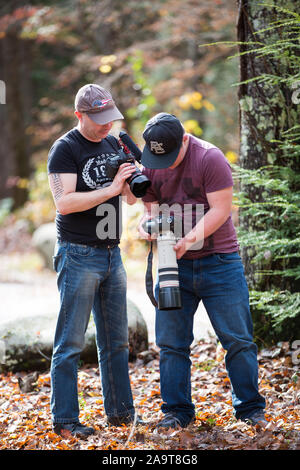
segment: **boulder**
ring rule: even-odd
[[[20,371],[29,371],[36,370],[41,371],[49,369],[50,366],[57,313],[51,314],[42,314],[16,318],[13,320],[0,323],[0,344],[2,353],[0,359],[0,371],[4,372],[9,371],[15,372]],[[146,323],[140,311],[132,301],[128,299],[127,303],[128,315],[129,355],[129,360],[135,360],[138,354],[148,348],[148,332]],[[95,327],[92,315],[91,316],[85,338],[85,346],[79,359],[84,363],[97,363],[97,351],[95,341]]]
[[[140,311],[137,307],[132,301],[128,299],[127,301],[128,321],[128,331],[129,353],[129,360],[135,360],[139,353],[148,349],[148,332],[147,325]]]
[[[56,228],[55,223],[48,223],[42,225],[33,233],[32,240],[33,245],[39,253],[43,259],[45,267],[52,270],[53,268],[53,257],[56,241]]]

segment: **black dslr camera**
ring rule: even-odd
[[[119,150],[117,155],[108,157],[105,164],[107,177],[113,179],[118,171],[121,164],[130,162],[135,167],[135,160],[139,161],[141,153],[137,147],[136,147],[139,152],[139,154],[136,150],[136,159],[131,151],[132,149],[127,146],[129,137],[125,132],[120,133],[120,137],[123,141],[125,133],[125,138],[126,142],[124,143],[127,147],[128,153],[125,153],[123,149]],[[126,180],[130,187],[131,192],[133,193],[135,197],[139,198],[143,197],[146,193],[147,189],[151,184],[150,180],[146,176],[142,174],[140,170],[136,167],[135,172]],[[132,142],[133,146],[135,144]]]

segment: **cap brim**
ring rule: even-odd
[[[171,166],[176,160],[178,156],[181,146],[179,146],[171,152],[167,154],[163,154],[157,155],[152,153],[146,145],[145,146],[142,153],[141,160],[141,164],[145,167],[151,169],[165,169]]]
[[[115,107],[95,113],[91,113],[87,112],[88,117],[92,120],[97,124],[103,125],[116,120],[124,119],[124,117],[120,112],[117,107]]]

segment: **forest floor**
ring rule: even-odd
[[[78,387],[81,421],[95,428],[96,433],[85,440],[73,438],[68,431],[62,436],[56,435],[52,429],[50,414],[50,378],[49,371],[40,374],[35,384],[24,389],[28,375],[24,373],[9,373],[0,375],[0,450],[135,450],[263,450],[300,450],[300,399],[298,366],[293,364],[293,354],[287,343],[259,352],[260,378],[260,391],[267,400],[266,417],[269,424],[264,428],[251,426],[234,418],[231,403],[230,384],[224,365],[224,350],[213,341],[202,340],[193,345],[192,352],[192,394],[196,409],[196,421],[187,428],[178,430],[170,429],[158,432],[154,427],[162,415],[160,408],[161,404],[158,351],[154,345],[150,345],[148,352],[140,355],[136,362],[129,364],[132,389],[137,412],[147,424],[140,426],[107,427],[103,406],[99,373],[97,365],[86,366],[79,369]]]
[[[266,413],[268,424],[265,428],[254,427],[235,419],[231,402],[230,382],[226,372],[224,358],[225,352],[213,336],[193,342],[191,352],[192,396],[196,411],[196,421],[185,429],[158,431],[155,426],[162,417],[161,406],[159,364],[159,351],[151,340],[148,351],[141,353],[136,361],[129,364],[130,377],[136,410],[146,423],[142,426],[107,427],[103,404],[98,366],[94,364],[82,366],[78,372],[78,390],[81,422],[94,427],[96,432],[86,440],[74,438],[67,432],[61,437],[53,432],[50,413],[50,377],[49,370],[40,373],[35,383],[31,385],[28,372],[0,374],[0,450],[85,450],[89,451],[106,450],[144,450],[149,451],[172,450],[206,451],[213,450],[300,450],[300,392],[299,351],[287,342],[259,351],[259,387],[267,402]],[[7,249],[8,241],[1,250],[1,279],[5,286],[17,282],[23,285],[31,280],[32,273],[46,279],[39,259],[30,250],[30,241],[22,236],[23,253],[19,253],[20,244]],[[138,271],[134,265],[130,277],[140,289],[140,285],[133,275]],[[14,299],[12,292],[6,302],[12,299],[22,304],[22,298]],[[6,237],[12,242],[14,237]]]

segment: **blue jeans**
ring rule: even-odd
[[[252,339],[253,326],[249,306],[248,289],[240,256],[238,253],[216,254],[199,259],[191,260],[180,259],[178,261],[182,306],[180,310],[166,311],[156,310],[156,341],[160,349],[160,366],[162,405],[162,412],[175,412],[184,426],[194,417],[195,409],[191,397],[191,374],[190,347],[193,340],[193,318],[199,303],[202,300],[216,334],[226,353],[225,361],[232,388],[232,402],[237,420],[248,416],[256,410],[265,408],[265,401],[258,391],[258,375],[257,348]],[[156,297],[158,286],[156,285]]]
[[[126,289],[126,275],[121,259],[119,247],[103,248],[97,248],[66,242],[58,242],[54,259],[54,267],[58,275],[57,282],[60,295],[60,309],[56,329],[51,367],[51,381],[52,385],[51,402],[52,419],[54,423],[65,423],[78,422],[79,408],[78,403],[77,380],[78,360],[84,345],[84,337],[92,310],[96,329],[96,339],[105,411],[108,417],[120,417],[134,414],[134,410],[128,371],[128,335]]]

